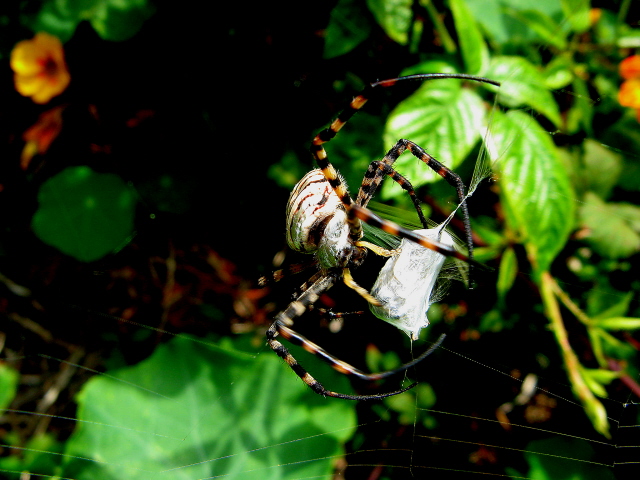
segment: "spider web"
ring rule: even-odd
[[[608,392],[611,397],[603,399],[612,428],[610,440],[594,432],[583,408],[575,399],[558,358],[530,358],[536,347],[527,348],[528,338],[522,337],[522,344],[502,343],[501,338],[474,340],[472,331],[464,341],[446,342],[435,354],[408,375],[424,382],[399,406],[394,398],[369,408],[358,405],[358,420],[350,403],[314,398],[294,375],[286,370],[267,347],[178,335],[141,364],[96,373],[74,363],[74,358],[59,359],[36,351],[31,358],[51,364],[57,375],[37,409],[20,413],[29,421],[39,421],[43,432],[55,424],[75,424],[76,438],[70,450],[58,451],[58,445],[44,441],[23,448],[23,456],[39,457],[40,463],[20,478],[55,478],[50,464],[62,459],[65,469],[62,478],[85,479],[116,478],[178,478],[192,480],[203,478],[426,478],[537,478],[637,478],[640,441],[638,397],[630,390],[640,379],[628,379],[627,387]],[[62,414],[50,416],[37,412],[52,404],[73,375],[96,377],[78,393],[78,420]],[[62,301],[62,313],[120,326],[124,337],[142,332],[164,335],[165,328],[132,329],[128,318]],[[37,298],[7,277],[1,280],[11,295],[30,301],[37,310]],[[298,350],[295,357],[339,383],[344,381]],[[113,442],[122,442],[118,450],[103,449],[100,457],[85,457],[84,448]],[[276,405],[288,395],[299,396],[299,410],[281,411]],[[198,371],[203,363],[190,363],[188,352],[210,360],[211,370]],[[236,366],[251,364],[256,375],[245,379],[247,369]],[[19,477],[20,473],[4,463],[2,472]],[[477,398],[492,399],[479,410]],[[425,345],[419,343],[410,346],[415,352]],[[163,412],[160,416],[147,415],[150,410]],[[404,415],[400,422],[384,420]],[[435,370],[446,371],[446,375],[432,375]],[[346,452],[340,444],[349,440]],[[468,202],[482,201],[473,196]],[[623,152],[635,158],[635,152]]]

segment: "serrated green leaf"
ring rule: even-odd
[[[478,26],[471,12],[462,0],[450,0],[450,6],[454,19],[456,31],[459,39],[461,51],[466,71],[472,74],[483,75],[489,64],[489,53],[486,43]]]
[[[485,122],[486,112],[483,101],[477,93],[468,89],[462,89],[458,80],[446,79],[426,83],[411,96],[399,104],[389,116],[384,136],[385,144],[390,147],[402,138],[410,140],[421,146],[431,155],[452,169],[456,168],[467,156],[480,139]],[[411,182],[415,188],[442,178],[413,156],[405,154],[398,161],[399,169]],[[388,184],[383,187],[383,196],[389,197],[396,194],[402,194]]]
[[[370,23],[362,10],[361,2],[354,0],[339,0],[338,4],[332,9],[326,32],[323,58],[333,58],[348,53],[369,36],[371,29]]]
[[[97,173],[86,166],[69,167],[46,181],[41,187],[38,195],[39,207],[32,218],[32,227],[35,233],[42,241],[55,247],[64,253],[86,262],[98,260],[107,254],[122,248],[132,235],[136,200],[134,192],[117,175]]]
[[[585,196],[579,211],[579,217],[582,225],[588,229],[588,233],[584,238],[598,253],[608,258],[625,258],[640,250],[640,236],[638,226],[640,219],[640,208],[634,205],[622,203],[606,203],[593,193],[589,192]]]
[[[232,347],[241,343],[248,349],[247,340],[239,339],[224,349],[211,348],[184,338],[177,338],[158,348],[151,357],[137,365],[92,378],[78,396],[79,427],[66,445],[64,477],[98,480],[121,480],[159,478],[168,480],[204,478],[283,479],[322,477],[332,474],[334,456],[341,454],[341,445],[352,435],[356,425],[355,407],[352,403],[319,397],[298,379],[279,358],[269,352],[244,354]]]
[[[574,222],[574,195],[570,185],[568,176],[548,133],[542,129],[538,123],[529,116],[520,111],[511,111],[506,114],[495,112],[487,140],[487,146],[490,157],[499,173],[502,201],[508,221],[512,229],[520,234],[520,239],[526,247],[529,257],[540,272],[548,269],[552,261],[565,244]]]
[[[379,25],[383,28],[386,34],[393,40],[402,45],[407,45],[409,36],[408,35],[411,25],[411,21],[413,17],[412,6],[412,0],[367,0],[367,4]]]
[[[562,124],[558,105],[546,86],[544,77],[538,69],[524,57],[512,56],[497,56],[492,59],[486,77],[502,82],[498,97],[498,101],[504,105],[514,108],[526,105],[543,114],[558,127]]]

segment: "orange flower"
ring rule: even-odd
[[[21,155],[21,169],[26,170],[35,154],[44,154],[62,129],[62,112],[66,106],[58,106],[41,114],[37,122],[28,129],[23,135],[23,140],[26,142]]]
[[[633,55],[621,61],[619,68],[620,74],[625,80],[620,87],[618,94],[619,103],[623,106],[635,108],[638,121],[640,122],[640,55]]]
[[[636,109],[640,108],[640,77],[624,81],[620,87],[618,95],[619,103],[623,106],[630,107]]]
[[[15,45],[11,53],[10,65],[14,72],[15,88],[21,95],[31,97],[35,103],[44,104],[64,91],[70,82],[70,76],[64,58],[63,48],[59,39],[46,33],[38,33],[33,39],[21,41]]]
[[[626,80],[634,78],[640,78],[640,55],[633,55],[628,57],[621,62],[619,67],[620,75]]]

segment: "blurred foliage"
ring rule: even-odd
[[[164,470],[163,478],[203,478],[220,475],[240,476],[244,478],[265,478],[264,470],[273,465],[284,465],[268,478],[293,478],[329,475],[332,470],[332,456],[340,453],[342,443],[350,437],[356,423],[352,406],[346,402],[318,402],[317,396],[293,375],[282,375],[282,364],[274,355],[262,355],[254,362],[255,347],[250,347],[245,336],[233,341],[223,341],[218,348],[195,346],[189,338],[177,338],[157,349],[152,356],[134,367],[114,372],[108,377],[95,377],[87,384],[78,398],[78,419],[81,425],[66,445],[66,464],[62,468],[63,475],[75,478],[110,479],[122,478],[122,462],[127,464],[127,478],[148,478],[149,471]],[[131,430],[139,432],[153,430],[153,440],[140,443]],[[264,455],[254,456],[249,453],[266,445],[274,445]],[[306,462],[310,451],[325,461]],[[111,429],[112,424],[127,425],[127,430]],[[163,424],[156,424],[156,418],[164,418]],[[162,378],[162,385],[155,382],[158,377]],[[295,442],[295,449],[290,448],[289,442]],[[343,378],[338,383],[347,384]]]
[[[497,271],[476,273],[478,289],[430,310],[429,339],[442,331],[469,348],[525,357],[530,369],[547,373],[564,369],[573,398],[581,405],[580,416],[565,419],[608,440],[613,435],[606,397],[638,392],[640,177],[637,71],[620,65],[640,49],[640,32],[627,0],[609,4],[579,0],[415,0],[340,0],[329,5],[282,4],[181,7],[157,0],[29,0],[0,6],[3,105],[0,109],[3,163],[0,167],[0,275],[7,326],[0,337],[0,408],[8,407],[0,471],[18,478],[26,471],[46,477],[143,479],[151,470],[172,478],[247,477],[251,469],[261,478],[294,478],[330,475],[344,451],[347,464],[376,465],[392,461],[348,456],[406,440],[406,426],[421,430],[425,439],[446,427],[432,408],[472,403],[494,415],[497,406],[469,393],[492,390],[481,374],[451,381],[452,369],[432,368],[416,388],[371,407],[322,399],[314,394],[262,345],[265,325],[290,299],[291,289],[272,302],[250,280],[268,271],[267,259],[282,246],[284,208],[288,192],[312,165],[306,143],[370,81],[417,73],[466,72],[502,82],[500,89],[482,83],[442,80],[392,88],[370,102],[326,148],[354,194],[368,165],[400,138],[410,138],[456,171],[473,187],[489,176],[469,201],[478,259]],[[534,478],[608,478],[610,467],[579,468],[570,475],[550,454],[560,450],[588,462],[595,454],[577,438],[559,446],[554,438],[526,441],[516,460],[489,461],[493,473]],[[346,330],[342,349],[358,361],[365,346],[370,369],[387,370],[402,362],[393,349],[407,346],[369,323]],[[396,163],[440,222],[455,207],[455,191],[408,154]],[[387,181],[377,199],[411,212],[409,196]],[[61,419],[78,418],[74,433],[45,417],[21,418],[27,410]],[[528,397],[528,407],[545,412],[557,408],[540,393]],[[341,391],[350,389],[343,377],[323,369],[323,379]],[[366,432],[365,423],[372,418],[388,423],[393,433]],[[164,341],[163,335],[179,331],[200,335]],[[62,43],[38,44],[43,31]],[[33,96],[34,86],[45,86],[46,96]],[[17,372],[40,383],[18,382]],[[417,449],[416,435],[404,449]],[[50,376],[57,380],[52,402]],[[269,446],[263,455],[245,455]]]

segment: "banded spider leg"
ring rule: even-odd
[[[366,374],[334,357],[317,345],[292,330],[293,321],[318,300],[319,296],[340,280],[357,292],[371,304],[380,306],[381,302],[356,283],[350,271],[363,263],[368,249],[379,255],[390,256],[396,253],[362,240],[363,232],[362,221],[386,232],[410,241],[433,252],[459,259],[472,265],[476,264],[472,257],[471,231],[465,200],[464,186],[458,176],[413,142],[401,139],[381,161],[372,162],[366,173],[355,202],[351,198],[343,178],[329,161],[323,144],[331,140],[351,117],[363,107],[373,93],[402,81],[423,81],[437,79],[460,79],[486,83],[499,86],[497,82],[480,77],[461,74],[423,74],[391,79],[372,83],[359,95],[350,104],[327,129],[320,132],[313,140],[311,150],[319,168],[308,173],[294,188],[288,201],[286,234],[289,247],[296,251],[315,255],[318,270],[313,276],[313,282],[307,282],[301,294],[276,316],[266,333],[268,344],[310,388],[321,395],[354,400],[379,399],[405,391],[413,386],[384,394],[364,395],[348,395],[327,390],[305,370],[276,338],[278,335],[301,346],[309,352],[319,356],[339,372],[369,380],[376,380],[404,371],[427,357],[440,342],[414,360],[392,371],[373,374]],[[432,239],[382,219],[366,207],[384,176],[391,176],[411,197],[425,228],[426,222],[410,182],[393,169],[394,162],[406,149],[455,186],[462,205],[469,255],[459,252],[449,244]]]

